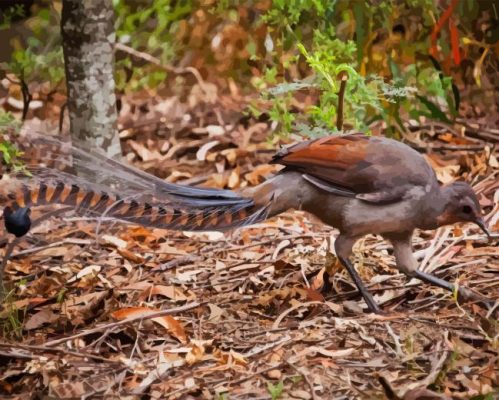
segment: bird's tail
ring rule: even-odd
[[[69,143],[54,137],[30,132],[25,135],[22,160],[26,173],[17,173],[13,179],[1,179],[0,184],[0,206],[4,206],[4,221],[8,231],[21,237],[31,228],[30,208],[47,204],[60,204],[72,207],[78,211],[104,217],[122,220],[137,224],[168,229],[193,231],[212,230],[224,230],[256,223],[267,218],[271,206],[270,195],[264,199],[251,193],[243,195],[227,190],[192,187],[170,183],[124,163],[112,159],[80,142]]]
[[[97,186],[75,177],[58,174],[65,179],[55,179],[31,178],[24,182],[14,179],[0,182],[0,204],[4,205],[4,220],[7,231],[21,237],[28,232],[31,225],[30,208],[41,205],[58,204],[69,206],[80,212],[89,212],[97,216],[108,217],[141,225],[175,230],[192,231],[224,230],[256,223],[267,218],[271,202],[259,205],[251,198],[242,197],[233,192],[212,189],[208,190],[172,184],[168,184],[170,200],[158,202],[153,198],[149,201],[137,200],[134,196],[122,197],[109,191],[97,190]]]

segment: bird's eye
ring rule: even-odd
[[[470,214],[472,212],[472,208],[468,205],[464,205],[462,208],[462,212],[466,214]]]

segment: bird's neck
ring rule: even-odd
[[[442,225],[441,220],[442,214],[443,216],[451,198],[450,191],[447,186],[436,185],[428,193],[424,201],[425,206],[421,213],[422,215],[421,222],[419,228],[426,229],[435,229]]]

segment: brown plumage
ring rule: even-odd
[[[368,233],[379,234],[393,244],[397,268],[402,272],[450,290],[456,289],[452,284],[420,271],[412,253],[411,238],[415,228],[433,229],[446,224],[458,222],[473,222],[488,233],[476,195],[468,184],[461,182],[440,186],[433,170],[421,155],[406,145],[391,139],[354,134],[341,136],[331,136],[302,142],[278,152],[272,161],[286,166],[283,170],[257,187],[244,189],[239,193],[223,190],[198,188],[172,184],[81,147],[63,145],[52,139],[38,138],[31,143],[60,147],[62,155],[51,156],[48,164],[62,165],[62,172],[37,166],[29,168],[36,175],[13,187],[1,186],[5,207],[4,213],[7,230],[21,236],[29,229],[30,219],[26,207],[54,203],[70,205],[78,209],[140,224],[170,229],[195,230],[220,230],[251,224],[290,209],[302,209],[315,215],[328,225],[338,228],[340,233],[335,243],[335,250],[340,261],[346,268],[366,301],[370,310],[376,312],[380,310],[360,279],[349,259],[355,242]],[[79,176],[68,174],[74,164]],[[459,288],[460,294],[467,295],[466,289]]]

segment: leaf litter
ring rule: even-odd
[[[413,243],[423,269],[496,300],[496,309],[490,311],[475,303],[458,304],[452,294],[396,273],[390,248],[376,236],[367,236],[356,245],[355,264],[360,274],[388,315],[365,315],[365,305],[345,271],[337,263],[332,251],[336,232],[303,213],[290,211],[263,223],[224,234],[175,232],[104,222],[97,235],[94,221],[69,214],[42,222],[28,237],[19,241],[6,269],[6,281],[12,288],[1,311],[2,337],[0,344],[0,394],[24,399],[42,393],[60,398],[104,398],[231,399],[272,398],[272,391],[280,390],[282,399],[335,399],[372,398],[409,399],[490,398],[498,386],[498,344],[497,305],[499,285],[497,246],[486,242],[473,226],[448,227],[434,232],[418,232]],[[128,110],[119,124],[128,161],[169,181],[215,187],[236,188],[257,184],[279,168],[266,164],[277,145],[265,140],[272,126],[268,123],[245,124],[241,119],[242,101],[216,94],[209,99],[212,114],[193,93],[190,104],[154,103]],[[431,152],[427,155],[442,183],[461,177],[474,182],[493,232],[498,230],[499,193],[497,156],[486,142],[453,136],[453,130],[432,132],[422,127],[405,138],[416,147],[430,142],[431,146],[479,144],[490,149],[488,155],[455,149]],[[158,124],[177,127],[172,132],[158,130]],[[138,110],[148,108],[147,125]],[[168,105],[168,118],[161,110]],[[329,294],[320,291],[329,284]]]

